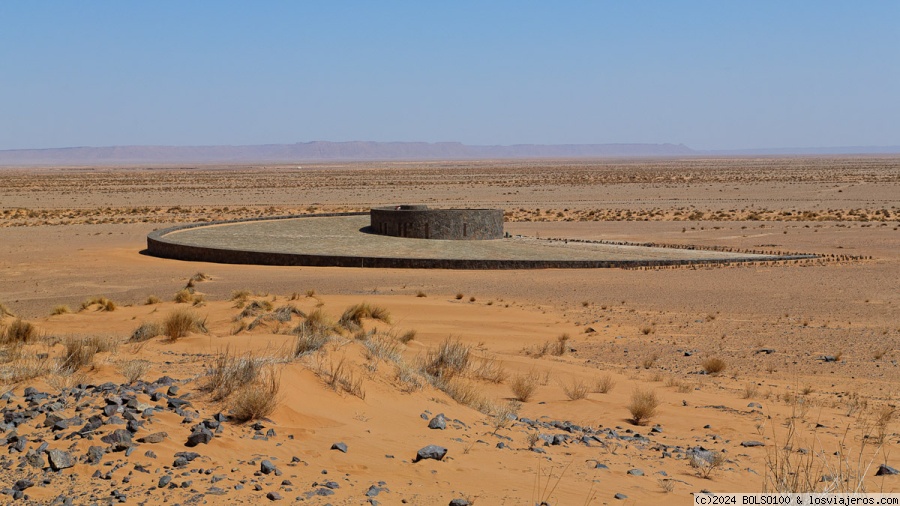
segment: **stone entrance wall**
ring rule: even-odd
[[[427,239],[464,240],[503,239],[503,211],[499,209],[430,209],[422,205],[401,205],[392,207],[374,208],[370,211],[371,231],[377,234],[400,237]]]

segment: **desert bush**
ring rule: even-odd
[[[293,357],[300,357],[317,351],[331,340],[331,334],[323,332],[319,329],[309,328],[302,325],[295,329],[296,336],[293,351]]]
[[[648,369],[652,368],[655,364],[659,357],[658,354],[655,353],[648,356],[643,359],[641,364],[644,369]]]
[[[336,391],[348,393],[364,400],[365,398],[365,392],[362,387],[363,381],[363,377],[355,375],[350,367],[348,366],[343,356],[337,363],[331,361],[329,367],[319,367],[317,373],[322,377],[327,385]]]
[[[726,462],[725,456],[722,452],[713,450],[702,454],[696,453],[692,453],[690,459],[690,464],[692,468],[696,469],[699,476],[704,479],[709,479],[712,473],[722,467]]]
[[[427,297],[427,295],[424,291],[420,290],[419,289],[416,293],[416,297],[421,297],[419,298]]]
[[[280,378],[274,370],[269,370],[251,382],[243,385],[233,394],[229,403],[231,419],[239,423],[244,423],[266,417],[274,411],[279,402]]]
[[[297,334],[306,333],[324,334],[328,336],[339,333],[339,329],[322,310],[317,308],[315,309],[306,316],[306,319],[293,329],[293,333]]]
[[[631,422],[637,425],[644,425],[655,416],[659,405],[659,401],[654,391],[650,390],[644,390],[637,388],[632,393],[631,401],[628,408],[632,416]]]
[[[563,333],[558,337],[552,348],[552,354],[555,356],[561,356],[567,353],[569,348],[568,341],[571,339],[568,333]]]
[[[606,394],[613,389],[615,385],[615,381],[610,374],[603,374],[596,379],[594,383],[594,387],[592,391],[598,393]]]
[[[758,388],[756,383],[752,382],[746,383],[742,392],[742,398],[746,399],[750,399],[756,397],[758,392]]]
[[[641,327],[640,332],[644,335],[648,335],[654,331],[653,327],[648,325],[646,325]]]
[[[161,324],[156,322],[145,322],[136,328],[128,339],[127,342],[143,342],[165,333],[165,330]]]
[[[420,390],[425,385],[422,377],[416,369],[405,362],[402,361],[395,364],[395,373],[397,381],[399,382],[401,391],[408,393]]]
[[[96,354],[102,352],[112,352],[116,350],[118,344],[114,339],[110,338],[95,336],[88,337],[76,337],[70,338],[64,341],[64,350],[60,360],[59,369],[65,371],[70,372],[74,372],[84,367],[92,365]]]
[[[380,306],[372,306],[366,303],[360,303],[347,308],[339,319],[338,325],[351,331],[358,329],[361,325],[362,319],[366,318],[378,320],[388,324],[390,323],[390,315],[387,309]]]
[[[205,324],[206,320],[201,318],[193,312],[187,309],[176,309],[167,315],[162,324],[164,333],[170,340],[174,341],[186,336],[190,332],[197,332],[206,333],[207,331]]]
[[[588,390],[588,385],[579,379],[575,379],[570,383],[562,383],[561,385],[565,394],[569,400],[578,400],[583,399],[587,396]]]
[[[158,297],[154,295],[149,295],[145,302],[145,305],[152,305],[159,304],[161,301]]]
[[[449,376],[438,378],[432,382],[434,386],[445,393],[458,403],[472,408],[485,414],[489,414],[493,408],[493,404],[484,397],[478,384],[460,377]]]
[[[468,368],[471,352],[471,347],[456,339],[447,338],[435,349],[430,349],[426,355],[423,367],[423,369],[428,375],[436,378],[441,377],[449,377],[462,373]]]
[[[464,296],[462,293],[458,293],[455,295],[455,299],[457,300],[461,300]]]
[[[0,368],[0,381],[13,384],[31,380],[37,378],[50,374],[57,369],[57,364],[45,353],[26,353],[20,345],[4,349],[4,361],[9,363]]]
[[[496,434],[499,430],[508,426],[515,418],[521,406],[517,401],[511,401],[510,402],[494,405],[491,413],[490,414],[490,424],[494,429],[493,433]]]
[[[98,305],[97,311],[106,311],[110,312],[114,311],[117,307],[115,302],[105,297],[94,297],[84,301],[81,306],[81,310],[85,310],[95,305]]]
[[[54,315],[59,315],[71,313],[71,309],[66,305],[57,305],[59,306],[55,306],[51,314]]]
[[[151,364],[148,360],[135,359],[133,360],[128,360],[120,365],[120,371],[130,385],[138,381],[149,371]]]
[[[227,348],[214,356],[212,364],[207,366],[205,375],[199,382],[199,389],[203,392],[210,394],[210,398],[214,401],[224,400],[243,385],[247,385],[257,381],[264,364],[264,360],[255,357],[249,353],[243,356],[236,356],[230,353],[231,349]]]
[[[399,336],[398,339],[401,343],[406,344],[415,339],[417,333],[416,330],[408,330]]]
[[[726,367],[726,363],[723,359],[716,357],[712,357],[705,359],[702,363],[703,370],[708,374],[717,374],[723,371]]]
[[[527,374],[519,374],[513,377],[509,384],[511,390],[516,400],[520,402],[526,402],[532,397],[538,386],[538,379],[536,374],[532,372]]]
[[[506,379],[507,375],[502,363],[493,358],[487,357],[471,361],[470,366],[470,374],[476,378],[493,383],[501,383]]]
[[[0,341],[5,344],[16,343],[27,344],[37,339],[37,331],[33,324],[24,320],[17,318],[0,332]]]
[[[376,333],[370,338],[365,340],[363,344],[367,360],[385,360],[395,362],[400,361],[401,355],[400,344],[389,334]]]
[[[179,303],[188,303],[193,301],[194,297],[193,293],[189,289],[185,288],[175,293],[174,298],[174,302]]]

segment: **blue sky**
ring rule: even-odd
[[[636,1],[534,2],[270,1],[34,2],[0,1],[0,149],[127,145],[201,145],[287,143],[317,140],[458,141],[470,144],[565,143],[682,143],[697,149],[900,145],[900,1]]]

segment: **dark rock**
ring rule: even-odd
[[[276,467],[271,461],[267,460],[262,460],[260,467],[260,471],[264,474],[268,474],[272,473],[276,471]]]
[[[634,476],[644,476],[644,472],[642,470],[638,469],[632,469],[627,472],[627,474]]]
[[[17,480],[13,486],[13,490],[19,491],[23,491],[30,487],[34,486],[34,482],[30,480],[26,479]]]
[[[112,432],[101,437],[102,442],[113,445],[115,447],[122,447],[122,449],[131,446],[132,438],[132,433],[124,429],[117,429]]]
[[[741,443],[741,446],[746,447],[759,447],[764,446],[764,443],[757,441],[752,440],[750,441],[745,441]]]
[[[282,496],[277,492],[273,491],[268,493],[267,493],[266,497],[270,500],[273,501],[277,501],[282,499]]]
[[[374,485],[371,485],[367,490],[365,494],[368,497],[374,497],[378,495],[382,490],[381,488]]]
[[[93,464],[98,464],[102,459],[106,451],[103,447],[97,446],[90,446],[86,454],[88,463]]]
[[[40,469],[44,467],[45,463],[42,455],[39,451],[29,450],[26,454],[25,458],[27,463],[33,467]]]
[[[343,453],[347,453],[348,449],[347,445],[345,443],[341,442],[336,442],[338,443],[334,443],[331,447],[332,450],[337,450],[342,452]]]
[[[75,466],[75,459],[72,458],[71,454],[65,451],[57,449],[49,449],[47,453],[50,466],[53,471],[57,471]]]
[[[168,485],[171,481],[173,476],[169,475],[165,475],[161,477],[160,478],[158,482],[158,488],[163,488]]]
[[[900,474],[900,471],[899,471],[884,464],[880,464],[875,474],[876,476],[895,475]]]
[[[189,436],[185,445],[189,447],[193,447],[199,444],[208,444],[214,437],[212,432],[205,428],[201,428],[200,430],[194,432]]]
[[[430,420],[428,427],[430,429],[437,429],[442,430],[446,429],[446,419],[444,414],[440,413]]]
[[[471,504],[468,500],[460,498],[458,498],[450,501],[449,506],[470,506]]]
[[[439,461],[443,459],[447,452],[447,449],[436,445],[429,445],[422,448],[418,451],[416,456],[413,462],[417,462],[421,460],[430,459],[438,460]]]
[[[628,498],[628,496],[624,494],[618,493],[617,492],[614,496],[615,499],[619,500],[623,500]]]

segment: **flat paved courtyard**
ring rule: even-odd
[[[330,217],[308,217],[220,224],[172,231],[164,235],[165,242],[211,248],[276,253],[387,258],[474,260],[586,260],[597,261],[650,260],[764,260],[778,257],[763,255],[713,251],[556,241],[519,237],[506,239],[473,241],[416,239],[385,236],[368,233],[369,215]]]

